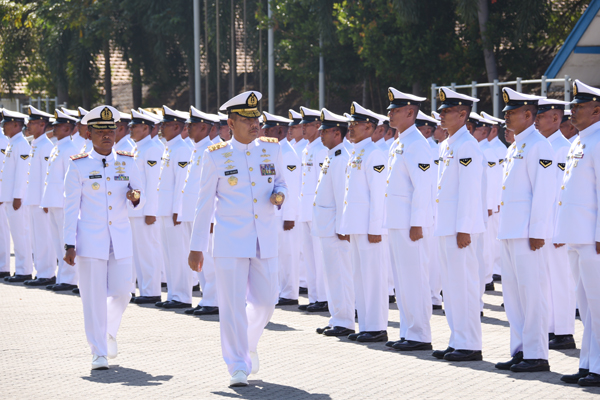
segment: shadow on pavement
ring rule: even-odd
[[[295,331],[298,329],[296,329],[284,324],[280,324],[271,322],[269,322],[265,328],[265,329],[273,331]]]
[[[241,387],[229,388],[236,393],[224,392],[211,392],[213,394],[228,398],[241,399],[278,399],[276,400],[285,399],[298,398],[314,400],[329,400],[331,399],[330,395],[326,394],[310,393],[304,390],[295,388],[290,386],[280,385],[259,380],[249,380],[249,387]]]
[[[155,386],[162,385],[162,383],[170,380],[174,376],[170,375],[165,375],[153,376],[150,374],[139,370],[117,366],[111,366],[109,370],[99,370],[91,371],[90,376],[85,376],[81,379],[92,382],[112,384],[119,383],[125,386]]]

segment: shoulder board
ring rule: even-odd
[[[81,154],[74,155],[69,158],[72,158],[70,159],[75,161],[76,160],[84,158],[86,158],[90,155],[87,153],[79,153]]]
[[[263,142],[278,143],[278,139],[277,138],[273,138],[262,136],[258,138],[260,139],[259,140]]]
[[[117,154],[123,156],[134,157],[134,154],[131,152],[123,151],[120,150],[116,151]]]
[[[208,147],[209,152],[213,152],[214,151],[222,148],[226,146],[228,144],[225,142],[219,142],[221,143],[214,144]]]

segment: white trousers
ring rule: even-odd
[[[11,202],[6,202],[6,212],[14,245],[15,261],[15,275],[29,275],[33,273],[32,247],[30,225],[29,207],[25,206],[21,206],[18,210],[15,211]]]
[[[50,218],[51,239],[58,259],[58,269],[56,283],[64,283],[74,285],[78,285],[78,270],[77,266],[71,266],[64,262],[63,258],[65,253],[64,245],[65,246],[63,233],[64,217],[64,212],[63,208],[51,207],[50,206],[48,214]]]
[[[320,248],[321,244],[318,237],[312,236],[311,231],[312,222],[300,222],[303,247],[304,263],[306,267],[306,276],[308,292],[309,303],[319,302],[323,302],[327,300],[326,287],[323,274],[323,268],[322,253]]]
[[[94,355],[107,356],[107,333],[116,338],[123,314],[131,298],[130,290],[132,283],[132,257],[116,260],[112,251],[107,260],[83,257],[77,257],[76,262],[79,272],[79,285],[84,314],[84,322],[87,340]]]
[[[548,329],[549,311],[547,295],[549,282],[543,250],[532,251],[528,239],[502,239],[502,272],[503,294],[506,315],[510,325],[510,349],[512,357],[518,352],[522,350],[524,359],[541,359],[548,360]],[[546,242],[545,247],[552,244]]]
[[[488,219],[488,225],[486,231],[480,235],[480,239],[477,245],[476,252],[479,268],[480,290],[480,311],[483,311],[484,302],[483,301],[483,295],[485,292],[485,285],[493,281],[492,274],[493,276],[493,265],[492,242],[497,236],[497,231],[493,233],[491,215]]]
[[[356,234],[351,236],[351,260],[354,280],[356,307],[358,313],[359,331],[364,332],[386,331],[388,323],[388,313],[389,309],[387,267],[384,262],[384,252],[389,249],[384,241],[377,243],[369,243],[367,234]]]
[[[279,233],[278,251],[279,267],[279,295],[281,298],[297,300],[299,296],[299,280],[300,246],[298,242],[301,238],[300,231],[301,230],[300,223],[296,223],[295,227],[291,230],[285,232],[282,228],[283,224],[283,220],[281,220],[281,229]]]
[[[333,327],[338,326],[354,330],[355,328],[355,303],[354,286],[351,259],[351,244],[347,241],[338,239],[337,235],[330,237],[320,237],[323,260],[325,280],[327,285],[327,296],[328,306],[331,317],[329,321],[329,326]]]
[[[462,250],[458,248],[456,235],[439,236],[439,257],[441,269],[443,291],[446,317],[451,331],[449,346],[455,349],[478,351],[482,350],[482,337],[480,313],[480,284],[476,251],[477,243],[480,238],[481,234],[471,234],[471,244]]]
[[[278,263],[277,258],[260,259],[259,251],[256,258],[231,258],[215,257],[215,265],[219,311],[221,342],[222,353],[230,375],[239,370],[250,374],[252,367],[249,351],[257,351],[258,342],[274,311],[278,296]]]
[[[493,230],[494,239],[492,244],[493,260],[493,274],[501,275],[502,263],[502,256],[501,258],[502,250],[502,246],[501,242],[497,237],[499,226],[499,212],[494,212],[491,218],[491,221],[488,221],[488,228]]]
[[[384,259],[384,264],[387,265],[387,273],[386,273],[388,281],[388,295],[391,296],[396,294],[395,289],[396,289],[393,274],[393,266],[391,260],[390,252],[383,251],[383,255]],[[383,237],[387,238],[387,235],[383,235],[382,238],[383,240]],[[389,244],[389,240],[388,238],[388,242]]]
[[[166,273],[167,277],[168,292],[167,301],[175,300],[184,303],[192,304],[192,287],[195,279],[193,271],[188,266],[189,245],[191,234],[191,222],[183,222],[175,227],[172,217],[168,217],[159,217],[162,230],[163,253]]]
[[[431,295],[431,303],[434,305],[442,305],[442,295],[441,297],[442,286],[440,264],[438,246],[439,248],[439,239],[433,236],[433,232],[430,232],[430,234],[423,237],[423,245],[425,246],[428,259],[429,282]]]
[[[202,269],[198,274],[199,283],[202,288],[202,298],[198,305],[203,306],[218,307],[218,301],[216,280],[215,271],[215,262],[212,256],[213,240],[213,234],[210,234],[208,250],[204,255],[204,260]]]
[[[584,325],[584,330],[580,354],[580,363],[579,367],[583,369],[588,369],[593,373],[600,374],[600,262],[600,256],[596,252],[596,247],[594,243],[587,245],[569,245],[568,251],[570,263],[573,269],[573,273],[577,286],[577,301],[579,308],[581,319]]]
[[[300,248],[299,255],[299,286],[307,289],[306,265],[304,261],[303,246],[303,241],[301,240],[302,236],[301,231],[302,228],[298,227],[300,228],[298,233],[299,237],[299,244]],[[298,225],[302,224],[298,222]]]
[[[9,227],[6,213],[5,209],[6,205],[4,204],[0,204],[0,272],[10,272],[10,231]]]
[[[400,326],[405,328],[403,337],[408,340],[432,343],[430,321],[432,313],[431,292],[429,280],[428,259],[427,249],[423,239],[414,242],[409,238],[409,229],[388,229],[389,246],[394,255],[394,265],[398,282],[397,298],[401,297],[398,306],[404,310],[400,314]],[[423,228],[423,237],[432,235],[432,228]]]
[[[28,206],[30,209],[30,213],[33,241],[33,254],[36,273],[36,278],[50,278],[55,277],[57,266],[57,256],[55,247],[52,242],[51,221],[50,215],[46,213],[37,205]]]
[[[145,217],[130,217],[133,239],[133,262],[136,274],[140,296],[161,296],[161,273],[164,263],[164,258],[160,232],[160,222],[158,219],[153,225],[147,225],[145,221]]]
[[[563,335],[574,334],[576,299],[576,292],[572,269],[569,263],[569,257],[568,250],[566,245],[559,248],[555,248],[551,239],[547,239],[542,251],[544,252],[549,280],[548,306],[549,310],[549,333],[554,333],[557,335]]]

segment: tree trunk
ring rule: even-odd
[[[478,0],[478,16],[480,32],[483,47],[485,63],[487,72],[488,82],[492,82],[498,77],[496,60],[492,44],[488,39],[486,34],[487,28],[487,24],[489,17],[488,0]]]
[[[416,96],[421,96],[422,88],[421,89],[421,84],[418,82],[414,82],[412,86],[412,94]]]
[[[104,64],[105,71],[104,76],[104,81],[105,99],[104,101],[105,105],[112,105],[112,80],[110,56],[111,55],[110,48],[110,43],[107,39],[103,44]]]
[[[132,75],[132,80],[133,108],[136,109],[142,105],[142,86],[141,69],[138,62],[133,60],[131,69]]]

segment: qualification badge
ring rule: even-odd
[[[230,176],[228,179],[228,183],[232,186],[233,186],[237,185],[238,181],[238,178],[234,176]]]

